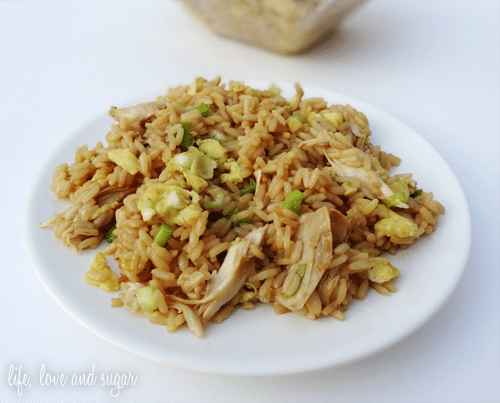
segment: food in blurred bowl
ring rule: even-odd
[[[366,1],[364,0],[219,0],[180,0],[183,5],[195,16],[200,19],[218,35],[242,41],[274,51],[282,53],[296,53],[303,50],[339,24],[345,17],[349,13]]]

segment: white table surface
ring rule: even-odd
[[[499,110],[500,3],[496,1],[371,1],[349,18],[335,35],[303,55],[284,57],[215,37],[194,21],[173,1],[36,2],[1,1],[1,128],[0,159],[2,180],[0,257],[1,339],[0,401],[41,401],[258,402],[373,402],[500,402],[499,195]],[[40,166],[60,142],[91,119],[106,112],[111,105],[153,93],[161,93],[171,84],[188,83],[197,76],[212,78],[218,75],[229,78],[298,81],[306,85],[325,87],[372,104],[407,124],[433,145],[454,170],[467,195],[473,222],[473,244],[464,277],[444,307],[418,331],[386,351],[346,367],[296,375],[261,377],[230,377],[195,373],[166,367],[124,350],[98,337],[69,316],[51,297],[36,276],[23,242],[22,219],[29,187]],[[41,366],[53,374],[95,372],[113,374],[130,372],[138,378],[135,384],[121,389],[118,397],[113,397],[108,386],[42,386],[38,380]],[[31,387],[24,387],[21,395],[9,376],[11,365],[31,377]]]

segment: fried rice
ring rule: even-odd
[[[371,288],[384,296],[396,291],[395,283],[402,269],[392,266],[389,257],[435,229],[439,216],[446,211],[431,193],[420,189],[411,174],[390,175],[391,168],[400,164],[400,159],[371,143],[371,131],[367,117],[349,105],[329,104],[322,98],[305,98],[300,84],[295,86],[296,94],[289,99],[284,98],[276,85],[264,90],[253,88],[240,81],[230,81],[226,86],[218,77],[210,81],[199,77],[191,84],[169,89],[166,94],[153,101],[125,108],[111,108],[110,113],[116,122],[105,136],[107,147],[99,141],[92,150],[85,146],[77,148],[73,164],[63,163],[55,169],[51,189],[57,198],[69,200],[69,208],[45,221],[40,227],[52,227],[57,238],[77,252],[98,248],[105,238],[109,243],[97,253],[85,277],[86,281],[107,291],[120,291],[110,304],[114,307],[124,307],[173,332],[186,325],[197,337],[204,337],[207,323],[221,323],[237,306],[250,311],[259,303],[273,304],[275,313],[297,312],[309,318],[332,317],[341,321],[353,299],[362,300]],[[119,268],[119,275],[112,270],[107,259],[115,259]]]

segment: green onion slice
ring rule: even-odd
[[[298,112],[294,112],[291,117],[292,117],[296,118],[299,122],[304,123],[305,123],[306,120],[302,113]]]
[[[182,140],[180,144],[180,147],[182,151],[187,151],[191,141],[191,134],[189,128],[194,123],[190,122],[176,122],[182,126],[184,133]]]
[[[302,202],[304,195],[301,191],[297,190],[294,190],[288,194],[285,199],[281,205],[282,208],[286,208],[298,214],[300,213],[300,206]]]
[[[108,243],[112,243],[117,237],[117,236],[115,233],[116,228],[116,224],[112,226],[105,232],[105,238]]]
[[[173,227],[169,224],[165,223],[162,223],[156,232],[153,238],[153,241],[162,247],[165,246],[174,231]]]
[[[237,220],[233,222],[232,221],[231,228],[234,228],[240,226],[241,224],[248,223],[252,223],[252,221],[248,219],[244,218],[243,219]]]
[[[201,116],[203,117],[207,117],[212,112],[208,105],[203,102],[202,103],[194,108],[195,109],[199,110]]]
[[[146,286],[137,290],[135,295],[137,299],[139,305],[142,310],[146,312],[150,312],[158,309],[158,304],[156,298],[154,294],[154,288],[151,286]]]
[[[240,195],[244,195],[250,193],[255,193],[256,187],[256,183],[254,179],[250,177],[249,181],[249,185],[246,187],[240,190]]]
[[[280,87],[275,84],[273,84],[269,87],[268,92],[275,96],[280,96],[282,91]]]
[[[229,218],[237,213],[238,213],[238,208],[234,208],[234,209],[228,212],[225,216],[226,219],[230,219]]]
[[[235,140],[233,137],[226,135],[220,132],[221,131],[214,130],[212,137],[213,138],[221,143],[221,144],[226,142]]]
[[[302,281],[305,275],[307,268],[307,263],[302,263],[304,264],[298,264],[297,269],[297,273]]]
[[[391,196],[385,199],[385,204],[389,207],[393,206],[398,205],[401,203],[405,203],[408,201],[408,197],[405,192],[400,191],[402,192],[396,192]]]
[[[224,200],[224,193],[222,189],[218,188],[215,188],[208,191],[213,198],[213,200],[206,203],[205,202],[205,207],[208,208],[218,208],[222,207]]]
[[[414,191],[410,196],[410,197],[415,198],[423,195],[423,193],[424,193],[422,189],[418,189]]]

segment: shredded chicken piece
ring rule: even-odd
[[[230,247],[222,265],[210,284],[210,290],[208,295],[200,301],[201,305],[199,311],[202,316],[202,320],[206,323],[218,311],[220,307],[233,298],[243,285],[247,279],[255,270],[255,257],[249,253],[251,243],[259,247],[262,245],[267,226],[259,228],[255,229],[248,234],[238,243]]]
[[[177,302],[173,302],[169,304],[172,307],[183,313],[185,319],[188,327],[190,331],[200,338],[204,338],[205,334],[205,327],[200,318],[190,307],[184,304]]]
[[[350,229],[350,221],[338,211],[334,210],[330,210],[325,206],[314,212],[303,214],[299,220],[299,227],[297,233],[297,239],[304,243],[301,256],[298,263],[289,267],[288,271],[293,275],[298,272],[300,266],[306,265],[303,277],[297,290],[293,295],[289,296],[282,293],[276,295],[276,301],[287,308],[293,311],[300,310],[304,305],[316,288],[321,278],[328,267],[332,259],[333,249],[340,243],[344,241]]]
[[[337,160],[331,158],[331,157],[325,149],[324,153],[328,161],[332,166],[337,174],[341,176],[348,177],[354,177],[360,180],[362,186],[368,179],[368,172],[362,167],[352,167],[344,164],[340,164]],[[394,192],[378,175],[371,175],[369,178],[375,181],[379,184],[380,193],[372,195],[366,188],[364,185],[364,192],[369,196],[386,198],[392,196]]]
[[[200,305],[198,312],[201,318],[202,322],[206,324],[222,306],[233,298],[245,283],[247,279],[255,271],[255,258],[249,251],[252,244],[261,247],[267,227],[267,225],[260,228],[254,229],[237,243],[232,245],[227,251],[226,257],[220,268],[212,278],[209,284],[209,291],[204,298],[197,300],[188,300],[171,296],[177,301],[186,304],[193,304]]]
[[[137,186],[130,186],[127,188],[114,188],[110,187],[102,189],[99,192],[95,197],[96,201],[99,206],[106,204],[111,204],[109,203],[117,202],[121,203],[125,197],[137,191]]]
[[[300,147],[308,148],[320,149],[330,164],[334,169],[338,176],[356,178],[360,180],[361,185],[361,189],[367,197],[371,198],[386,199],[395,193],[382,179],[375,169],[366,170],[364,166],[355,167],[345,164],[337,157],[340,151],[330,143],[328,138],[325,133],[320,133],[317,139],[308,140],[301,143]],[[395,207],[408,208],[407,204],[400,202]],[[351,147],[356,149],[361,156],[366,154],[356,147]],[[368,182],[373,185],[368,186]]]
[[[128,120],[130,124],[135,125],[139,125],[150,117],[153,116],[156,111],[165,107],[168,101],[164,97],[156,101],[141,103],[137,105],[129,107],[121,108],[112,107],[109,112],[109,115],[119,122],[124,118]]]

